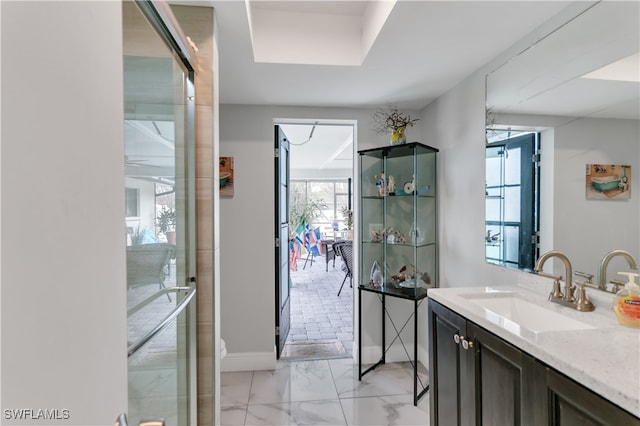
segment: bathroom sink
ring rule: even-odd
[[[485,319],[511,332],[520,335],[562,331],[595,329],[592,325],[588,324],[526,300],[516,293],[508,292],[470,293],[464,296],[469,301],[483,308]]]

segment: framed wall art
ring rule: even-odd
[[[220,197],[232,197],[234,194],[234,161],[233,157],[219,157],[219,168],[220,190]]]
[[[586,187],[586,199],[608,199],[625,200],[630,198],[631,194],[631,165],[586,164],[586,177],[585,181]]]

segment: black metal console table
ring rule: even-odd
[[[378,288],[367,285],[359,285],[358,312],[359,319],[358,324],[358,365],[359,381],[366,374],[372,371],[381,364],[385,364],[386,353],[396,340],[400,341],[413,367],[414,407],[429,389],[429,383],[422,383],[418,375],[418,309],[423,300],[427,298],[427,288],[413,288],[395,287],[390,285],[386,285]],[[381,358],[375,363],[364,371],[362,371],[362,291],[377,294],[381,303],[382,309],[382,351]],[[386,310],[385,303],[386,296],[408,300],[413,302],[414,308],[413,312],[399,330]],[[414,322],[414,343],[413,358],[412,360],[400,335],[413,316]],[[386,343],[386,316],[388,316],[395,331],[396,335],[387,348]],[[418,390],[418,383],[420,380],[421,390]]]

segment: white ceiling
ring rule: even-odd
[[[215,7],[218,26],[220,81],[220,104],[240,104],[310,106],[376,107],[392,103],[403,109],[421,109],[509,47],[566,6],[568,2],[554,1],[397,1],[362,64],[358,66],[349,66],[265,63],[255,63],[252,46],[247,5],[242,0],[222,1],[214,0],[207,3]],[[261,10],[288,12],[290,16],[316,14],[320,16],[333,15],[338,19],[343,15],[365,14],[367,1],[258,1],[250,3]]]
[[[195,4],[213,6],[216,11],[219,58],[220,104],[235,104],[377,108],[393,103],[401,109],[422,109],[571,4],[579,3],[584,9],[593,2],[537,1],[449,1],[408,0],[393,2],[358,1],[278,1],[211,0],[191,2]],[[345,23],[350,23],[363,34],[361,65],[312,65],[307,62],[322,62],[327,55],[334,56],[339,47],[322,43],[334,38],[336,32],[343,36]],[[324,142],[320,139],[324,132],[319,125],[314,132],[314,140],[319,144],[307,144],[315,149],[308,164],[324,164],[344,144],[344,135]],[[305,64],[281,63],[276,55],[271,63],[263,55],[257,63],[252,40],[275,51],[297,49],[305,52],[295,60]],[[587,87],[588,81],[582,80],[562,96],[581,104],[587,93],[595,93],[591,98],[604,97],[602,89]],[[554,108],[564,113],[568,112],[555,98],[536,91],[535,111],[553,114]],[[572,38],[598,38],[602,32],[600,20],[595,20],[595,25],[574,31]],[[312,128],[311,124],[287,129],[286,133],[292,141],[307,138]],[[496,109],[512,107],[516,101],[523,108],[523,98],[495,101]],[[560,71],[562,66],[547,64],[544,59],[537,62],[538,69]],[[624,21],[633,25],[628,36],[639,33],[636,17]],[[353,52],[353,40],[345,40],[344,53]],[[385,22],[381,8],[382,4],[391,9]],[[333,34],[322,33],[322,27],[331,27]],[[380,30],[377,35],[372,32],[377,26]],[[328,168],[341,168],[336,163]],[[372,42],[369,50],[366,41]],[[566,82],[566,77],[556,77]],[[252,18],[256,27],[251,27]]]
[[[421,109],[465,78],[564,7],[566,2],[405,1],[393,2],[351,1],[253,1],[248,5],[243,1],[212,1],[218,25],[220,80],[220,104],[359,107],[376,108],[392,103],[403,109]],[[334,25],[331,34],[312,32],[328,22],[352,24],[359,33],[377,30],[362,42],[362,56],[356,62],[362,65],[321,65],[256,62],[253,42],[262,34],[276,52],[299,47],[305,54],[297,56],[301,62],[314,62],[309,53],[315,55],[318,62],[334,60],[341,46],[317,44],[317,40],[328,43],[339,29]],[[291,147],[292,169],[343,169],[352,167],[352,127],[317,125],[310,143]],[[287,125],[283,129],[293,144],[306,141],[313,127],[312,122],[308,125]],[[270,34],[263,18],[259,27],[250,29],[250,22],[258,23],[257,17],[268,17],[275,25]],[[344,55],[354,52],[352,40],[344,35]],[[387,16],[381,5],[391,9]],[[276,56],[274,62],[283,61],[282,56]],[[294,33],[283,34],[288,29]]]
[[[321,170],[330,173],[336,170],[353,169],[353,126],[324,124],[313,125],[297,124],[284,124],[280,126],[290,142],[291,168],[299,170]]]

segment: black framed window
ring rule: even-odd
[[[498,132],[491,130],[492,140],[486,144],[486,192],[485,231],[486,261],[531,271],[538,256],[539,204],[539,166],[538,155],[540,134],[535,132],[515,132],[510,131]]]

